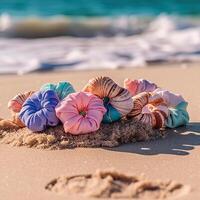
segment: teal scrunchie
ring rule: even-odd
[[[68,82],[60,82],[56,84],[50,83],[44,84],[41,88],[41,90],[45,90],[43,91],[49,90],[53,90],[58,96],[60,100],[62,100],[70,94],[75,92],[75,90],[72,85]]]
[[[104,106],[107,110],[108,111],[104,114],[102,122],[105,123],[112,123],[112,122],[120,120],[122,116],[121,115],[119,111],[118,113],[118,110],[113,107],[109,102],[109,98],[104,98]]]
[[[184,125],[186,125],[189,121],[189,117],[188,113],[186,109],[188,104],[187,102],[182,102],[178,104],[175,108],[171,108],[169,109],[170,113],[167,119],[165,125],[167,126],[165,127],[174,128]]]

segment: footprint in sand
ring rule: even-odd
[[[190,191],[190,187],[173,181],[167,181],[165,182],[152,180],[148,180],[143,177],[137,176],[130,176],[114,171],[98,171],[94,174],[82,175],[78,175],[66,177],[60,177],[53,180],[46,185],[45,189],[54,192],[67,196],[71,195],[75,195],[97,198],[115,198],[120,199],[118,198],[126,199],[124,198],[141,199],[172,199],[170,198],[176,199],[185,195]]]

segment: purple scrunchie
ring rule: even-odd
[[[59,123],[59,119],[56,116],[55,112],[55,108],[56,106],[59,102],[58,96],[56,94],[53,90],[48,90],[46,91],[40,91],[35,93],[25,101],[19,114],[19,117],[24,124],[31,130],[34,132],[37,132],[45,130],[47,126],[55,126]]]

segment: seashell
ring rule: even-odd
[[[122,117],[125,116],[131,111],[133,104],[132,100],[131,95],[127,90],[117,85],[113,80],[108,77],[98,77],[90,80],[87,85],[83,88],[83,91],[92,93],[100,98],[104,101],[104,105],[107,110],[107,111],[104,116],[103,121],[105,123],[110,123],[118,120]]]
[[[71,93],[74,93],[75,91],[75,90],[72,85],[68,82],[60,82],[56,84],[50,83],[44,84],[41,88],[41,90],[52,90],[56,92],[60,100],[64,99],[66,97]]]
[[[126,88],[131,94],[133,96],[143,92],[151,92],[157,89],[158,88],[156,84],[151,82],[151,81],[143,79],[134,80],[126,79],[124,81],[124,88]]]
[[[93,132],[99,129],[103,116],[106,112],[106,110],[104,107],[103,102],[101,99],[94,95],[90,93],[82,92],[77,92],[79,93],[74,93],[70,94],[62,101],[57,105],[56,110],[56,114],[59,119],[60,119],[64,126],[64,129],[66,133],[68,132],[75,135],[88,133]]]
[[[151,126],[155,128],[163,128],[165,124],[165,119],[167,118],[168,114],[168,110],[167,106],[163,103],[160,104],[156,106],[152,104],[149,103],[149,99],[151,96],[151,94],[147,92],[143,92],[133,97],[133,108],[132,110],[127,116],[138,120],[145,124],[149,124]]]
[[[59,99],[56,93],[52,90],[48,90],[46,91],[42,91],[36,92],[25,101],[19,114],[19,117],[22,122],[31,130],[35,132],[43,131],[44,130],[49,126],[55,126],[59,123],[59,119],[56,117],[55,108],[59,101]]]
[[[20,112],[21,109],[23,104],[29,96],[30,97],[34,92],[35,91],[30,91],[28,92],[20,93],[18,94],[14,97],[8,102],[8,107],[12,112],[16,113]]]

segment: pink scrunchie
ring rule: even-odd
[[[155,84],[150,81],[144,79],[140,79],[136,80],[125,79],[124,82],[124,88],[125,88],[130,92],[132,96],[134,96],[140,93],[145,92],[151,92],[158,88],[156,84]]]
[[[85,92],[77,92],[79,93],[74,93],[70,94],[57,105],[56,110],[56,114],[59,119],[60,119],[64,126],[64,129],[66,133],[68,132],[75,135],[88,133],[93,132],[99,129],[103,116],[106,112],[106,110],[103,104],[103,101],[96,96],[92,94]]]

